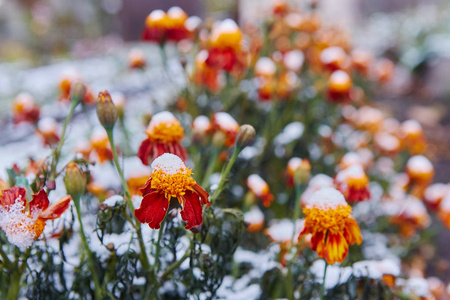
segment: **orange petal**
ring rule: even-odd
[[[312,247],[311,248],[318,253],[319,257],[323,258],[324,256],[325,235],[324,233],[325,232],[317,232],[317,233],[312,235],[311,240]]]
[[[351,245],[355,244],[360,245],[362,242],[362,237],[359,226],[354,218],[350,216],[347,220],[345,225],[344,234],[345,239],[347,240],[349,245]]]
[[[20,198],[20,203],[21,201],[25,210],[26,202],[26,191],[24,188],[15,186],[9,189],[3,190],[3,197],[0,198],[0,205],[4,207],[5,209],[9,210],[10,205],[13,205],[16,201],[16,200]]]
[[[33,214],[36,210],[40,210],[43,211],[48,208],[49,204],[49,200],[48,199],[47,194],[42,188],[37,194],[33,194],[32,197],[32,199],[29,204],[30,209],[30,213]]]
[[[183,209],[181,213],[182,220],[187,222],[185,229],[191,229],[191,228],[199,225],[203,223],[203,218],[202,214],[203,210],[200,202],[199,195],[192,191],[186,189],[186,193],[183,197],[182,195]]]
[[[68,208],[72,199],[71,196],[67,195],[62,198],[56,202],[51,205],[46,209],[39,215],[39,219],[46,220],[53,220],[60,217],[64,211]]]
[[[329,264],[333,264],[337,262],[342,262],[348,254],[349,245],[348,245],[347,241],[341,233],[333,234],[329,231],[327,238],[326,244],[325,246],[324,257]]]
[[[196,184],[193,187],[193,188],[199,195],[201,199],[201,204],[203,205],[207,205],[208,208],[211,205],[208,199],[209,197],[209,195],[200,185]]]
[[[158,229],[161,227],[160,224],[164,219],[167,213],[170,201],[162,194],[155,192],[151,192],[153,193],[146,194],[142,200],[140,208],[135,210],[135,215],[139,222],[144,223],[148,223],[149,227],[154,229]]]

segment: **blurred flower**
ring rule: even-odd
[[[194,142],[202,142],[206,140],[208,134],[211,130],[211,123],[207,116],[201,115],[195,118],[192,123],[192,138]]]
[[[107,90],[103,91],[98,94],[96,112],[97,112],[97,116],[99,120],[103,127],[107,130],[111,130],[114,126],[116,122],[118,117],[118,113],[114,103],[111,98],[111,96]]]
[[[145,21],[145,28],[142,34],[142,40],[147,41],[152,41],[162,43],[165,37],[165,31],[168,23],[168,19],[167,15],[164,11],[160,10],[153,10],[147,17]]]
[[[395,66],[393,62],[387,59],[382,59],[378,61],[375,63],[374,74],[375,79],[381,83],[386,83],[390,81],[395,71]]]
[[[274,199],[274,197],[271,193],[268,184],[257,174],[252,174],[247,178],[246,183],[251,193],[252,193],[257,197],[261,199],[262,199],[264,207],[269,207]]]
[[[351,59],[352,69],[364,76],[368,75],[373,63],[374,58],[373,57],[371,53],[363,50],[357,49],[356,49],[351,52]]]
[[[332,73],[329,78],[328,83],[328,98],[332,101],[338,103],[345,103],[350,101],[350,92],[353,85],[352,80],[346,71],[338,70]]]
[[[320,55],[320,60],[324,67],[330,71],[343,70],[347,69],[347,68],[349,64],[349,60],[348,56],[344,50],[340,47],[330,47],[323,50],[322,51]]]
[[[424,205],[420,200],[413,196],[409,195],[401,199],[396,200],[398,201],[402,201],[398,203],[398,210],[389,212],[394,215],[390,219],[392,224],[400,225],[400,232],[402,236],[408,238],[412,236],[418,229],[423,229],[427,227],[430,223],[430,219],[427,211]]]
[[[147,63],[146,62],[145,54],[141,49],[137,48],[134,48],[129,52],[128,57],[128,68],[131,69],[144,69]]]
[[[82,82],[81,76],[77,73],[67,73],[61,77],[58,87],[59,87],[60,95],[57,101],[66,102],[71,102],[71,93],[74,83],[78,82]],[[82,103],[90,105],[95,104],[95,98],[92,92],[89,88],[86,88],[82,97]]]
[[[132,196],[135,195],[141,195],[140,190],[146,183],[148,179],[151,175],[141,175],[137,176],[133,176],[128,178],[127,183],[130,193]]]
[[[355,219],[351,216],[352,208],[347,204],[343,195],[335,189],[331,188],[323,188],[312,195],[307,205],[302,209],[305,216],[305,226],[299,236],[299,238],[306,234],[312,234],[311,242],[313,250],[317,252],[318,256],[325,259],[329,264],[333,264],[337,262],[342,262],[348,254],[349,245],[356,244],[360,245],[362,242],[362,238],[359,227]]]
[[[411,182],[423,185],[428,185],[432,181],[434,174],[434,168],[431,162],[425,156],[421,155],[417,155],[412,157],[407,161],[406,168],[406,172],[409,177]]]
[[[363,167],[356,164],[338,172],[335,178],[335,183],[337,190],[339,190],[350,203],[363,201],[370,198],[370,192],[368,187],[369,181],[367,176],[364,171]]]
[[[40,237],[44,230],[47,220],[53,220],[60,217],[63,212],[68,208],[71,200],[71,196],[65,196],[50,206],[46,192],[42,189],[36,194],[31,195],[32,200],[28,203],[26,197],[26,189],[19,187],[13,187],[3,191],[0,197],[0,228],[5,232],[9,242],[24,250],[32,244],[33,240]]]
[[[239,125],[231,115],[225,112],[217,112],[212,117],[212,129],[215,135],[219,133],[224,135],[224,139],[223,144],[228,147],[234,146],[237,133],[240,127]]]
[[[37,133],[42,137],[45,145],[50,146],[57,144],[59,141],[59,134],[57,133],[58,129],[58,123],[52,118],[44,118],[39,121],[37,125],[36,132]]]
[[[450,195],[450,185],[441,183],[436,183],[429,186],[425,189],[423,198],[425,203],[427,204],[427,206],[434,210],[438,209],[439,206],[443,199],[448,195]]]
[[[307,184],[310,178],[311,174],[311,167],[310,163],[307,159],[303,159],[296,157],[292,157],[288,162],[287,166],[288,184],[289,185],[293,185],[294,183],[298,185],[303,185]]]
[[[264,215],[257,205],[253,205],[248,212],[244,213],[244,220],[247,225],[248,225],[247,229],[251,232],[255,232],[259,231],[263,228],[265,219]]]
[[[151,120],[146,130],[147,138],[140,145],[137,155],[141,160],[144,165],[148,165],[154,159],[165,153],[171,153],[177,155],[184,161],[187,159],[187,153],[185,148],[180,143],[184,136],[184,130],[179,121],[175,118],[173,114],[167,111],[163,111],[154,115]]]
[[[407,120],[402,123],[400,129],[400,136],[406,149],[408,149],[411,154],[415,155],[419,154],[423,154],[426,150],[427,146],[427,142],[423,132],[423,129],[420,123],[415,120]]]
[[[209,66],[206,62],[209,55],[207,50],[202,50],[195,56],[195,68],[193,71],[191,80],[199,86],[203,86],[214,92],[219,90],[221,86],[218,79],[219,74],[217,70]]]
[[[40,114],[40,109],[32,96],[27,93],[20,93],[14,100],[12,106],[13,119],[15,124],[22,122],[29,122],[35,124],[38,122]]]
[[[165,217],[169,209],[170,200],[177,197],[178,203],[182,206],[181,216],[183,220],[187,222],[185,228],[190,229],[201,224],[203,220],[202,211],[203,213],[202,205],[211,206],[208,200],[209,194],[199,186],[191,176],[192,172],[177,155],[165,153],[154,160],[151,165],[152,169],[152,173],[146,184],[141,189],[143,197],[140,208],[135,210],[135,217],[142,223],[147,223],[152,229],[159,229],[161,223]]]
[[[109,141],[106,131],[102,128],[96,128],[90,139],[90,155],[94,155],[94,159],[96,159],[100,163],[113,160],[113,155]]]

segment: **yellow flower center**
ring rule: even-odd
[[[180,141],[184,136],[184,129],[181,125],[178,120],[174,120],[170,122],[162,122],[155,125],[151,124],[146,131],[146,133],[151,141],[154,142],[167,143],[176,141]]]
[[[151,177],[152,177],[151,188],[159,191],[164,193],[166,198],[169,199],[172,197],[180,197],[184,195],[187,189],[189,189],[196,184],[195,180],[191,177],[192,173],[191,169],[187,168],[180,168],[177,172],[173,174],[169,174],[159,169],[154,170]]]
[[[352,211],[351,207],[348,205],[339,205],[335,207],[324,208],[315,206],[308,206],[303,209],[305,216],[305,221],[312,230],[313,235],[318,232],[325,232],[329,230],[333,234],[341,232],[344,230],[346,220],[350,215]]]
[[[366,188],[369,182],[368,178],[365,174],[364,176],[356,177],[348,177],[346,181],[347,185],[351,188],[358,190],[360,190]]]

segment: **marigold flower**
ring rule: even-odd
[[[352,69],[365,76],[367,76],[373,63],[373,56],[368,52],[363,50],[357,49],[356,49],[351,52],[351,57]]]
[[[213,68],[230,72],[237,67],[238,69],[242,68],[245,62],[243,60],[243,53],[242,45],[243,35],[237,24],[231,19],[226,19],[215,25],[212,30],[209,41],[208,57],[206,61],[207,65]]]
[[[131,195],[140,195],[140,188],[144,186],[148,180],[148,179],[150,175],[140,175],[136,176],[133,176],[129,178],[128,177],[127,184]]]
[[[336,70],[338,71],[333,72],[329,78],[328,83],[328,96],[330,100],[339,103],[344,103],[350,101],[350,92],[353,85],[351,77],[346,72],[341,70]]]
[[[77,73],[67,73],[61,77],[58,87],[59,87],[60,95],[58,99],[58,101],[65,102],[70,102],[71,100],[71,93],[74,83],[78,82],[82,82],[81,76]],[[82,97],[82,102],[86,104],[94,104],[95,102],[95,98],[92,92],[89,88],[86,88]]]
[[[292,50],[290,51],[285,53],[283,59],[283,63],[285,67],[289,70],[299,74],[303,66],[305,58],[305,56],[301,50]]]
[[[117,109],[111,98],[111,96],[107,90],[103,91],[104,92],[99,92],[97,100],[97,105],[96,109],[98,118],[103,127],[107,130],[109,130],[113,128],[118,117]]]
[[[140,146],[137,155],[141,160],[144,165],[149,165],[149,157],[150,161],[160,156],[165,153],[171,153],[177,155],[184,161],[187,159],[187,152],[180,142],[184,136],[184,130],[179,121],[175,118],[173,114],[167,111],[163,111],[154,115],[151,120],[146,130],[148,138],[143,141]]]
[[[347,68],[349,63],[349,59],[348,56],[344,50],[340,47],[331,47],[324,49],[320,54],[320,60],[324,67],[329,70],[333,72],[337,70],[341,70]]]
[[[171,198],[177,198],[178,202],[182,206],[181,215],[182,219],[187,222],[185,228],[190,229],[201,224],[203,220],[202,214],[203,210],[202,205],[210,206],[208,199],[209,195],[205,190],[198,185],[192,177],[192,170],[186,167],[181,158],[173,154],[165,153],[154,160],[151,165],[152,171],[151,175],[147,182],[141,189],[143,197],[140,208],[135,210],[135,217],[142,223],[147,223],[152,229],[159,229],[161,223],[165,217],[168,211]]]
[[[308,205],[312,195],[317,191],[322,189],[323,188],[328,188],[333,187],[334,183],[333,182],[333,178],[327,175],[323,174],[318,174],[313,177],[310,180],[307,187],[301,196],[300,201],[301,206],[304,207]]]
[[[402,147],[401,141],[394,135],[387,132],[379,132],[374,135],[374,143],[377,149],[381,151],[383,153],[389,154],[393,154],[398,153],[401,149],[401,145]]]
[[[435,183],[426,188],[424,192],[424,198],[423,196],[424,201],[431,209],[436,210],[439,206],[443,199],[448,195],[450,195],[450,185],[441,183]]]
[[[253,194],[259,198],[261,198],[265,207],[269,207],[274,199],[274,197],[271,193],[268,185],[260,176],[256,174],[253,174],[248,177],[246,182],[248,187]]]
[[[95,155],[95,159],[100,163],[102,163],[106,161],[112,161],[113,159],[113,155],[109,141],[109,139],[107,135],[105,130],[102,128],[98,128],[98,130],[95,130],[90,139],[90,145],[91,149],[90,154],[94,154]]]
[[[393,62],[387,59],[382,59],[375,63],[374,74],[375,79],[379,81],[381,83],[386,83],[390,81],[395,71],[395,66]]]
[[[210,121],[207,116],[201,115],[195,118],[192,123],[192,139],[197,142],[200,142],[205,140],[207,135],[211,130],[212,126]]]
[[[417,155],[410,158],[407,162],[406,167],[406,171],[411,181],[421,184],[428,184],[432,179],[434,175],[434,168],[431,162],[425,156],[421,155]]]
[[[37,125],[36,132],[37,133],[42,137],[45,145],[50,146],[55,144],[59,142],[58,125],[58,123],[52,118],[44,118],[39,121]]]
[[[318,256],[325,259],[329,265],[338,262],[342,262],[348,254],[349,245],[356,244],[360,245],[362,242],[362,238],[359,227],[355,219],[351,215],[352,209],[347,203],[343,195],[335,189],[331,188],[324,188],[312,194],[308,205],[302,209],[305,216],[305,226],[299,236],[299,240],[303,235],[312,234],[311,242],[313,250],[317,252]]]
[[[311,172],[311,166],[309,160],[296,157],[292,157],[288,162],[287,166],[288,184],[289,185],[293,185],[294,183],[299,184],[307,184],[310,178]]]
[[[363,158],[356,152],[347,152],[340,160],[338,167],[340,171],[348,168],[354,165],[359,165],[365,167],[365,164]]]
[[[244,220],[247,225],[247,230],[250,232],[255,232],[259,231],[263,228],[265,219],[264,215],[260,209],[257,207],[259,206],[253,205],[248,212],[244,213]]]
[[[369,180],[363,169],[361,165],[353,165],[353,166],[338,172],[335,179],[335,184],[338,190],[343,193],[346,198],[350,203],[363,201],[370,198],[370,192],[368,188]]]
[[[33,123],[37,123],[39,119],[40,113],[40,109],[31,95],[27,93],[20,93],[14,100],[12,106],[13,119],[14,123],[27,122]]]
[[[400,137],[403,141],[403,143],[408,150],[413,154],[420,154],[424,153],[427,147],[427,142],[421,124],[415,120],[407,120],[402,123],[400,127]]]
[[[413,196],[408,195],[402,201],[397,212],[396,210],[393,215],[390,219],[391,223],[395,224],[400,226],[400,231],[401,235],[407,238],[413,235],[417,229],[423,229],[427,227],[430,223],[430,219],[427,211],[422,201]]]
[[[129,52],[128,57],[128,68],[131,69],[143,69],[146,65],[146,61],[145,54],[142,50],[137,48],[134,48]]]
[[[71,200],[71,196],[66,196],[49,206],[49,201],[45,191],[41,190],[36,194],[31,195],[32,199],[28,204],[26,198],[26,189],[19,187],[13,187],[3,191],[0,197],[0,228],[4,230],[9,241],[11,243],[23,250],[31,246],[33,240],[40,237],[44,230],[47,220],[53,220],[60,217],[63,212],[68,208]]]
[[[210,90],[214,92],[219,90],[221,86],[218,79],[219,74],[217,70],[207,65],[206,61],[207,61],[209,55],[207,50],[202,50],[195,56],[195,69],[192,75],[192,79],[197,85],[206,87]]]
[[[188,31],[185,25],[188,19],[188,15],[178,6],[174,6],[169,9],[167,13],[167,19],[166,36],[169,41],[179,41],[184,39],[188,37]]]
[[[160,10],[153,10],[147,17],[145,21],[145,28],[142,34],[142,40],[149,41],[162,42],[163,40],[168,21],[167,15],[164,11]]]
[[[240,127],[234,118],[229,114],[225,112],[217,112],[212,117],[212,128],[213,132],[220,132],[224,134],[225,138],[224,145],[228,147],[233,146],[235,143],[236,136],[238,131]]]
[[[364,106],[359,108],[355,116],[354,121],[356,127],[360,129],[368,131],[374,133],[380,130],[383,124],[384,118],[383,113],[379,109],[372,107],[368,106]]]
[[[273,14],[276,16],[282,16],[286,15],[289,9],[289,7],[285,0],[275,0],[273,6]]]

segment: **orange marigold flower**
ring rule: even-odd
[[[144,165],[149,165],[149,162],[165,153],[171,153],[177,155],[184,161],[187,159],[187,151],[180,143],[184,136],[184,130],[179,121],[175,118],[173,114],[167,111],[163,111],[154,115],[151,120],[146,130],[148,138],[143,141],[140,146],[137,155],[141,160]]]
[[[174,6],[169,9],[167,13],[167,20],[166,35],[168,40],[175,41],[179,41],[188,37],[189,32],[186,27],[185,24],[188,19],[188,15],[178,6]]]
[[[424,201],[431,209],[436,210],[439,206],[443,199],[448,195],[450,195],[450,185],[441,183],[435,183],[426,188],[424,192],[424,198],[423,196]]]
[[[217,112],[212,117],[212,128],[213,132],[220,132],[225,135],[225,139],[224,144],[228,147],[233,146],[235,142],[236,136],[240,126],[233,117],[229,114],[225,112]]]
[[[273,6],[273,14],[276,16],[282,16],[286,15],[289,9],[289,7],[285,0],[275,0]]]
[[[356,70],[359,73],[365,76],[367,76],[371,67],[373,63],[374,58],[373,58],[372,54],[366,51],[358,49],[356,49],[352,51],[351,55],[352,69]]]
[[[251,207],[251,208],[248,212],[244,213],[244,220],[247,225],[247,230],[250,232],[255,232],[259,231],[263,228],[265,219],[264,215],[260,209],[255,205]]]
[[[309,160],[296,157],[293,157],[288,161],[287,168],[288,181],[288,185],[292,186],[294,183],[301,184],[307,184],[310,178],[311,172],[311,166]]]
[[[140,189],[142,193],[143,197],[140,207],[135,210],[135,217],[142,223],[147,223],[152,229],[159,229],[161,223],[165,217],[168,211],[171,198],[177,198],[178,202],[182,207],[181,214],[182,219],[187,222],[185,228],[190,229],[201,224],[203,220],[202,214],[203,210],[202,205],[210,206],[208,199],[209,195],[205,190],[198,185],[192,177],[192,170],[186,167],[181,158],[173,154],[165,153],[154,160],[151,165],[152,169],[152,173],[146,184]]]
[[[427,148],[427,142],[421,124],[415,120],[407,120],[402,123],[400,129],[400,138],[402,138],[404,146],[408,149],[411,154],[415,155],[424,153]]]
[[[141,49],[135,48],[131,50],[128,55],[128,68],[131,69],[143,69],[146,65],[146,61],[145,54]]]
[[[425,156],[421,155],[412,156],[408,161],[406,165],[406,172],[409,177],[411,182],[415,182],[421,184],[427,184],[432,181],[434,174],[434,168],[431,162]]]
[[[338,172],[335,179],[335,184],[338,190],[343,193],[347,200],[352,203],[366,200],[370,198],[370,192],[368,188],[369,180],[363,169],[362,165],[354,165],[350,167]]]
[[[90,139],[90,146],[91,148],[90,155],[95,155],[95,159],[100,163],[113,160],[113,155],[109,141],[108,137],[105,130],[102,128],[103,129],[98,128],[98,130],[95,130]]]
[[[413,196],[407,196],[402,201],[398,209],[390,219],[391,223],[395,224],[400,226],[400,232],[402,236],[407,238],[413,235],[417,229],[423,229],[427,227],[430,223],[430,219],[427,211],[422,201]]]
[[[347,68],[349,64],[349,60],[348,56],[344,50],[340,47],[331,47],[324,49],[320,54],[320,60],[321,62],[325,68],[331,71],[341,70]]]
[[[20,93],[14,100],[12,106],[12,110],[14,123],[26,122],[37,123],[39,119],[40,112],[40,108],[36,103],[33,97],[27,93]]]
[[[44,230],[47,220],[53,220],[60,217],[63,212],[68,208],[71,200],[71,196],[65,196],[50,206],[46,192],[42,189],[36,194],[31,195],[32,199],[28,204],[26,198],[26,189],[19,187],[13,187],[4,191],[0,197],[0,228],[4,230],[9,241],[11,243],[23,250],[31,246],[33,240],[40,237]]]
[[[271,193],[268,185],[260,176],[256,174],[253,174],[248,177],[246,182],[248,187],[253,194],[259,198],[261,198],[265,207],[269,207],[274,199],[274,197]]]
[[[302,209],[305,216],[305,226],[299,236],[299,240],[303,235],[312,234],[311,242],[313,250],[317,252],[318,256],[325,259],[329,265],[338,262],[342,262],[348,254],[349,245],[356,244],[360,245],[362,242],[362,238],[359,227],[355,219],[351,215],[352,209],[346,202],[344,197],[340,192],[333,188],[323,188],[312,195],[308,205]]]
[[[346,72],[341,70],[338,70],[333,72],[329,78],[328,83],[328,97],[331,101],[339,103],[345,103],[350,101],[350,92],[353,85],[351,77]]]
[[[195,69],[192,74],[192,81],[198,85],[207,87],[210,90],[214,92],[219,90],[221,86],[219,80],[219,71],[207,65],[206,61],[207,61],[209,55],[207,50],[202,50],[195,56]]]
[[[145,28],[142,34],[142,40],[146,41],[163,42],[166,40],[173,41],[179,41],[188,37],[189,32],[185,25],[185,23],[188,18],[187,14],[179,7],[176,6],[169,9],[167,13],[161,10],[155,10],[150,13],[147,17],[145,21]]]
[[[131,195],[140,195],[140,188],[144,186],[148,179],[150,175],[141,175],[137,176],[133,176],[129,178],[128,178],[127,182],[130,192]]]
[[[43,140],[45,145],[50,146],[55,144],[59,142],[59,134],[57,133],[58,129],[58,123],[52,118],[44,118],[39,121],[37,125],[36,132],[38,134],[42,137]]]
[[[243,35],[237,24],[231,19],[226,19],[215,25],[212,30],[209,40],[209,54],[205,64],[213,68],[230,72],[237,67],[239,69],[243,67],[245,63],[242,56],[244,52],[242,48]]]
[[[142,34],[142,40],[149,41],[162,42],[167,24],[168,20],[167,15],[164,11],[160,10],[153,10],[147,17],[145,21],[145,28]]]
[[[192,123],[192,139],[196,142],[201,142],[205,140],[207,135],[211,130],[212,126],[210,121],[207,116],[201,115],[195,118]]]
[[[82,81],[81,76],[77,73],[68,73],[64,75],[63,75],[60,80],[58,86],[60,94],[58,101],[65,102],[69,102],[71,101],[70,96],[72,87],[74,83]],[[86,104],[94,104],[95,102],[95,98],[92,92],[89,88],[86,87],[85,93],[82,102]]]

